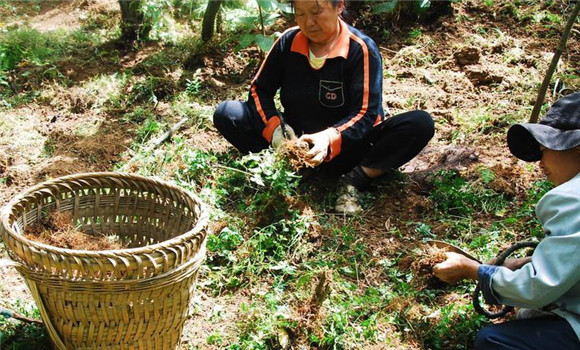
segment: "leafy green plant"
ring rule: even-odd
[[[191,81],[190,79],[186,79],[186,93],[194,96],[198,95],[201,89],[202,84],[202,80],[200,74],[202,69],[198,69],[193,75]]]
[[[483,181],[486,185],[493,181],[495,179],[495,175],[493,171],[489,169],[485,168],[481,168],[480,170],[480,174]]]
[[[272,223],[288,216],[290,205],[289,198],[296,195],[299,177],[293,172],[285,161],[278,159],[275,153],[271,150],[265,150],[260,153],[247,155],[235,163],[218,181],[221,185],[217,192],[226,205],[236,204],[238,208],[254,219],[258,223]]]
[[[149,140],[153,135],[161,130],[161,126],[158,121],[152,118],[148,118],[142,126],[138,128],[135,140],[135,144],[139,145],[143,144]]]
[[[422,33],[422,31],[421,30],[416,28],[417,29],[412,29],[409,33],[409,38],[413,39],[419,37]]]
[[[266,34],[266,27],[271,26],[276,19],[280,17],[280,9],[284,7],[277,0],[258,0],[246,2],[246,9],[242,11],[230,12],[226,14],[226,21],[235,28],[242,31],[244,33],[237,38],[238,44],[236,48],[239,50],[248,47],[255,43],[262,51],[267,52],[271,47],[279,33],[275,33],[271,35]],[[256,33],[258,27],[260,32]]]
[[[210,253],[209,260],[212,265],[217,265],[236,262],[237,258],[233,252],[244,242],[243,236],[238,232],[227,227],[215,235],[210,235],[208,238],[207,246]]]
[[[406,1],[395,0],[387,0],[385,1],[380,1],[379,3],[373,4],[372,8],[373,12],[378,14],[385,13],[391,13],[395,11],[401,7]],[[411,1],[407,1],[410,4],[405,4],[411,11],[417,13],[421,13],[428,9],[431,5],[432,1],[428,0],[413,0]]]
[[[435,236],[432,232],[432,231],[431,227],[427,224],[421,222],[419,223],[418,223],[416,227],[415,232],[419,234],[420,237],[425,238],[435,238]]]
[[[124,114],[122,118],[123,121],[128,122],[139,124],[143,123],[144,121],[153,119],[154,118],[154,114],[152,112],[149,108],[145,108],[142,106],[137,106],[135,109],[130,112]]]
[[[177,171],[176,176],[178,183],[188,184],[188,187],[202,188],[208,184],[210,180],[213,180],[218,162],[217,158],[214,154],[197,150],[187,149],[181,156],[181,160],[184,166]]]
[[[504,208],[508,204],[503,196],[497,193],[493,190],[476,183],[469,183],[464,179],[454,170],[441,170],[436,174],[433,182],[434,188],[430,196],[437,209],[443,214],[449,215],[450,214],[462,216],[466,216],[476,210],[480,210],[486,212],[495,212]],[[489,173],[487,177],[489,180]]]
[[[514,223],[521,224],[524,230],[528,231],[532,237],[543,238],[544,233],[541,225],[535,214],[535,208],[537,203],[549,190],[553,188],[553,183],[547,180],[543,180],[532,183],[532,187],[528,191],[528,197],[524,202],[521,207],[513,217],[507,219],[509,223]]]
[[[449,349],[451,344],[456,344],[456,346],[467,349],[472,342],[475,334],[483,325],[488,323],[485,317],[473,312],[473,306],[470,304],[462,304],[454,303],[442,307],[440,316],[436,322],[430,325],[430,329],[426,335],[425,345],[434,349]]]
[[[0,72],[14,69],[18,66],[42,66],[51,65],[61,59],[66,55],[98,43],[102,39],[99,37],[85,34],[81,31],[68,32],[63,30],[44,32],[39,32],[38,30],[25,27],[19,27],[18,29],[8,30],[1,35],[0,40]]]
[[[51,349],[51,343],[46,329],[43,325],[22,323],[23,322],[5,318],[5,315],[0,315],[0,349],[19,350],[33,349],[46,350]],[[17,298],[9,307],[11,309],[27,317],[35,319],[40,319],[40,313],[34,304],[26,302]]]

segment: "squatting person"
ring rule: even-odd
[[[537,204],[536,214],[542,224],[545,235],[535,250],[530,260],[521,265],[507,263],[500,267],[482,264],[458,254],[448,252],[446,261],[434,266],[434,274],[445,282],[453,283],[466,278],[480,281],[483,294],[488,303],[521,307],[516,314],[516,320],[488,326],[478,332],[475,342],[475,349],[580,349],[580,132],[580,91],[557,100],[539,124],[516,124],[509,129],[507,139],[510,150],[515,156],[525,161],[540,161],[540,167],[556,187],[545,194]]]
[[[247,101],[227,101],[220,104],[213,115],[214,124],[221,134],[242,153],[257,152],[271,146],[275,148],[284,142],[285,134],[291,137],[300,136],[300,140],[308,142],[310,149],[306,157],[308,163],[326,176],[338,178],[338,198],[335,209],[346,214],[354,214],[361,210],[358,200],[359,192],[367,189],[372,181],[392,169],[396,169],[415,157],[434,135],[434,124],[430,115],[423,111],[411,111],[385,119],[382,103],[382,63],[378,47],[372,39],[346,23],[341,17],[345,6],[345,0],[290,0],[298,27],[289,28],[274,44],[252,82]],[[279,89],[286,133],[281,124],[281,113],[277,110],[274,100]]]

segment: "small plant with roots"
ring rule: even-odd
[[[295,171],[299,170],[306,167],[314,167],[306,161],[306,155],[310,149],[310,147],[308,143],[304,141],[300,141],[296,139],[285,141],[281,146],[278,152],[277,152],[280,159],[283,159],[288,162],[291,168]]]
[[[447,259],[445,254],[448,250],[428,245],[422,249],[422,256],[412,262],[410,268],[413,272],[415,276],[415,281],[419,290],[421,290],[427,287],[435,287],[443,284],[433,273],[433,267],[438,264],[443,262]]]

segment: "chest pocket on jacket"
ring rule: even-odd
[[[323,106],[328,107],[334,108],[342,106],[344,103],[344,94],[343,83],[338,81],[320,80],[319,97],[319,101]]]

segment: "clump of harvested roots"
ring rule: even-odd
[[[313,167],[306,162],[306,155],[310,148],[308,143],[303,141],[299,141],[296,139],[284,142],[281,146],[278,153],[282,159],[284,159],[288,161],[292,169],[296,171],[306,167]]]
[[[416,277],[417,288],[422,289],[428,286],[434,287],[443,284],[433,273],[433,267],[437,264],[446,261],[446,254],[447,250],[432,246],[426,246],[423,250],[423,254],[420,259],[413,261],[410,267]]]
[[[122,249],[128,246],[120,241],[119,237],[115,235],[105,235],[95,236],[86,234],[82,232],[74,225],[72,215],[66,212],[55,211],[37,223],[26,227],[23,235],[27,238],[45,244],[57,247],[70,249],[96,251],[99,250],[105,250]]]

